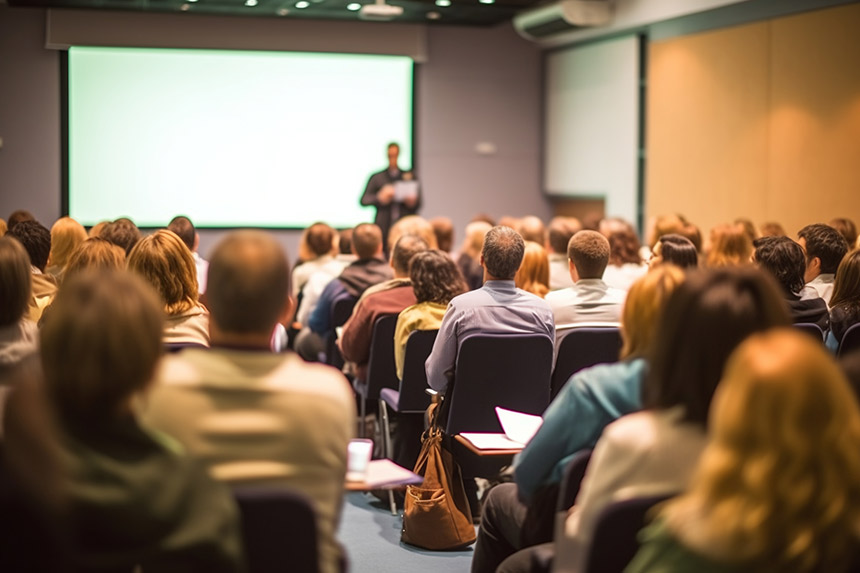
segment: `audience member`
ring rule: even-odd
[[[570,274],[567,250],[570,240],[576,232],[583,230],[578,218],[556,216],[551,220],[548,229],[548,238],[547,242],[550,271],[550,290],[554,291],[574,286]]]
[[[115,270],[126,267],[126,255],[122,248],[104,239],[97,237],[92,237],[81,243],[69,257],[64,273],[64,280],[87,269]]]
[[[398,314],[405,308],[415,303],[416,299],[409,276],[409,263],[413,256],[428,249],[427,243],[420,237],[413,235],[403,235],[398,239],[391,252],[390,263],[394,278],[367,289],[355,306],[352,315],[343,326],[343,330],[338,342],[343,358],[355,364],[355,374],[357,379],[367,383],[367,371],[374,326],[377,319],[385,315]]]
[[[101,233],[104,229],[111,221],[100,221],[91,227],[88,232],[88,236],[91,238],[100,237]]]
[[[164,229],[144,238],[134,246],[128,256],[128,268],[145,279],[160,295],[167,318],[163,335],[164,344],[192,344],[209,346],[209,312],[198,300],[198,287],[196,279],[196,267],[190,251],[182,240],[172,231]]]
[[[549,262],[547,252],[541,244],[529,240],[525,242],[525,248],[523,260],[520,267],[515,276],[515,283],[516,287],[536,295],[543,299],[549,291]]]
[[[430,248],[437,248],[437,242],[435,232],[431,223],[425,219],[417,215],[407,215],[393,224],[387,235],[387,242],[385,242],[385,253],[389,254],[400,237],[406,235],[414,235],[422,238]]]
[[[837,270],[833,286],[830,313],[830,325],[833,338],[831,347],[837,347],[849,327],[860,322],[860,249],[855,249],[844,257]]]
[[[827,225],[821,224],[812,224],[804,227],[798,232],[798,242],[805,252],[806,266],[804,278],[807,287],[810,287],[829,305],[833,289],[835,274],[839,264],[849,249],[844,237],[835,229]]]
[[[857,245],[858,235],[857,228],[855,224],[851,219],[843,218],[833,218],[827,225],[837,230],[845,239],[848,246],[849,250],[855,249]]]
[[[5,220],[1,218],[0,219],[0,237],[4,236],[8,230],[8,226]]]
[[[36,219],[32,213],[26,210],[16,210],[9,216],[7,223],[10,231],[14,226],[23,221],[36,221]]]
[[[734,220],[734,224],[742,226],[745,234],[746,234],[750,241],[752,243],[761,236],[758,232],[754,224],[751,220],[747,218],[740,217]]]
[[[316,306],[320,296],[327,285],[333,280],[350,264],[358,260],[352,249],[352,238],[353,230],[349,228],[337,231],[337,240],[338,250],[333,259],[324,263],[311,273],[302,290],[296,294],[299,304],[295,317],[295,328],[300,329],[306,325],[311,313]]]
[[[30,320],[38,322],[44,309],[49,305],[57,290],[56,280],[51,276],[44,273],[47,263],[51,247],[51,238],[50,231],[38,222],[33,220],[24,220],[11,227],[7,234],[20,242],[28,253],[31,267],[31,295],[28,314]]]
[[[781,287],[782,297],[787,303],[794,323],[815,323],[825,331],[829,328],[829,315],[827,305],[820,297],[802,298],[799,293],[803,287],[804,275],[806,267],[806,258],[800,245],[787,237],[764,237],[757,240],[755,245],[754,262],[772,276]]]
[[[578,323],[589,322],[600,322],[615,323],[619,322],[622,308],[627,292],[622,290],[610,287],[602,280],[610,255],[609,241],[597,231],[584,230],[575,234],[568,244],[569,272],[574,285],[565,289],[551,292],[545,297],[553,312],[557,336],[562,335],[561,331]]]
[[[764,222],[760,227],[760,237],[778,237],[787,235],[783,226],[778,222]]]
[[[120,218],[106,224],[97,235],[123,248],[128,255],[137,242],[141,240],[141,232],[131,219],[125,218]]]
[[[860,473],[860,409],[844,377],[820,345],[800,332],[778,330],[752,337],[733,353],[711,409],[709,440],[686,493],[661,507],[658,521],[642,532],[643,546],[627,571],[638,573],[670,571],[821,571],[836,572],[857,570],[860,514],[860,485],[855,477]]]
[[[640,254],[641,244],[632,226],[625,221],[619,219],[614,228],[607,237],[610,247],[609,262],[604,272],[602,279],[608,286],[622,290],[627,291],[634,282],[648,271],[648,266],[644,264]]]
[[[536,216],[532,215],[524,216],[520,221],[518,230],[526,242],[530,241],[542,246],[546,245],[547,237],[546,229],[542,220]]]
[[[437,247],[440,251],[451,254],[454,243],[454,225],[450,218],[446,217],[434,217],[430,222],[437,240]]]
[[[196,267],[196,279],[198,287],[198,292],[201,296],[205,293],[208,267],[208,262],[200,256],[198,252],[199,244],[199,236],[193,223],[187,216],[175,216],[166,227],[178,236],[190,251]]]
[[[605,426],[619,417],[641,409],[641,388],[646,369],[646,356],[652,341],[657,319],[670,295],[686,276],[681,270],[672,266],[664,266],[641,278],[631,287],[624,310],[621,330],[624,343],[619,363],[603,364],[582,370],[573,375],[543,415],[544,423],[514,462],[514,483],[500,484],[489,491],[484,505],[472,567],[473,572],[494,571],[503,560],[517,551],[534,544],[552,541],[558,491],[565,469],[574,455],[582,449],[593,447]],[[533,516],[526,531],[527,514]]]
[[[458,266],[466,281],[470,290],[480,289],[483,284],[484,276],[483,268],[480,263],[480,256],[483,246],[486,233],[492,228],[492,225],[483,221],[473,221],[467,225],[465,232],[466,237],[460,251],[457,261]]]
[[[292,292],[296,294],[301,293],[308,280],[314,273],[334,259],[337,248],[336,242],[338,238],[337,232],[328,224],[321,222],[316,222],[304,230],[301,237],[298,250],[299,261],[292,271]]]
[[[0,237],[0,423],[2,419],[3,402],[7,388],[4,388],[8,377],[21,361],[37,352],[38,330],[35,323],[27,318],[28,307],[31,299],[31,274],[29,257],[23,246],[11,237]],[[2,424],[0,424],[0,434],[2,434]]]
[[[324,365],[307,364],[293,353],[274,353],[268,350],[273,327],[291,311],[289,264],[281,247],[271,236],[259,231],[239,231],[227,235],[211,252],[207,295],[211,311],[210,325],[212,349],[193,348],[168,356],[146,405],[145,418],[149,424],[176,437],[208,466],[213,477],[233,485],[283,485],[301,492],[310,497],[317,517],[321,572],[334,573],[340,570],[341,550],[335,538],[343,496],[348,442],[353,435],[356,413],[353,393],[342,373]]]
[[[72,253],[88,237],[85,228],[75,220],[69,217],[62,217],[55,222],[51,229],[51,247],[45,272],[59,281]]]
[[[480,259],[484,272],[484,284],[480,289],[463,294],[453,298],[443,319],[432,351],[426,362],[427,384],[437,392],[444,393],[453,377],[460,343],[467,335],[475,333],[527,333],[544,334],[554,340],[555,330],[551,309],[545,301],[536,296],[516,288],[514,282],[514,277],[522,261],[525,247],[522,237],[510,227],[496,226],[487,231]]]
[[[686,223],[679,215],[672,214],[658,216],[652,219],[647,236],[647,247],[652,251],[661,236],[669,234],[683,234]],[[643,258],[650,258],[650,251],[647,257],[643,255]]]
[[[228,489],[214,482],[175,441],[138,423],[133,402],[153,387],[151,381],[161,354],[162,315],[156,296],[141,280],[123,271],[79,274],[66,280],[41,331],[42,368],[50,402],[59,418],[68,477],[68,527],[73,541],[74,571],[205,571],[243,571],[238,513]]]
[[[672,264],[683,269],[693,269],[698,267],[698,254],[697,250],[691,241],[685,237],[677,234],[667,234],[660,237],[653,250],[652,257],[649,262],[649,267],[653,268],[663,264]]]
[[[728,266],[746,265],[750,263],[753,250],[753,243],[742,224],[723,224],[715,227],[711,230],[710,241],[710,247],[705,260],[705,265],[712,268]]]

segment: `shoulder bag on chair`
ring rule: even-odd
[[[464,488],[460,469],[449,452],[442,447],[442,433],[434,411],[431,415],[430,426],[422,438],[422,448],[414,472],[424,477],[423,484],[417,486],[409,485],[405,493],[403,524],[401,539],[405,543],[431,550],[449,550],[462,548],[475,542],[476,534],[471,518],[471,512]]]

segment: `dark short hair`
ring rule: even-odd
[[[332,227],[325,223],[321,222],[317,222],[308,227],[305,237],[305,241],[311,253],[318,257],[331,253],[333,249],[336,232]]]
[[[32,220],[24,220],[11,227],[7,233],[19,241],[27,251],[31,264],[44,272],[49,256],[51,247],[51,238],[50,231],[39,222]]]
[[[99,234],[99,237],[119,246],[125,250],[127,255],[131,250],[142,237],[140,231],[133,221],[127,218],[120,218],[105,225],[105,226]]]
[[[839,232],[845,238],[849,250],[853,249],[857,241],[858,234],[856,225],[851,219],[843,218],[836,218],[831,220],[828,224]]]
[[[688,238],[678,234],[667,234],[662,236],[658,240],[661,249],[660,256],[664,263],[673,264],[683,269],[694,268],[698,267],[698,252],[695,246]]]
[[[452,221],[446,217],[437,217],[430,220],[430,223],[437,240],[438,249],[444,252],[449,252],[453,248],[454,234],[454,227]]]
[[[188,248],[188,249],[193,251],[195,242],[196,230],[191,220],[185,216],[177,216],[172,219],[166,228],[176,234]]]
[[[482,251],[485,266],[490,275],[497,279],[506,280],[513,280],[521,264],[524,255],[525,245],[523,238],[519,233],[510,227],[500,225],[491,228],[485,235]]]
[[[798,237],[804,239],[806,243],[806,260],[817,257],[821,260],[821,273],[835,273],[839,264],[849,249],[845,239],[835,228],[822,224],[813,224],[803,227],[798,233]]]
[[[0,326],[8,326],[16,323],[21,320],[27,310],[30,299],[32,286],[29,256],[20,242],[10,237],[0,237],[0,301]]]
[[[417,254],[429,249],[427,242],[422,238],[415,235],[403,235],[397,240],[392,251],[391,257],[392,265],[398,273],[404,275],[408,274],[410,266],[410,260]]]
[[[609,241],[599,232],[591,230],[582,230],[572,237],[568,245],[568,257],[575,267],[580,278],[586,279],[601,278],[609,261],[610,251]]]
[[[568,245],[573,235],[581,229],[581,225],[578,220],[570,217],[564,217],[558,216],[551,219],[548,228],[548,243],[553,252],[560,254],[566,254]]]
[[[432,302],[440,304],[447,304],[453,298],[467,291],[468,287],[458,266],[447,254],[437,250],[426,250],[415,255],[410,262],[409,273],[417,302]]]
[[[262,231],[244,230],[230,233],[216,245],[211,254],[208,275],[207,300],[212,319],[222,331],[245,334],[270,333],[284,309],[290,290],[290,270],[286,254],[280,244],[270,235]]]
[[[352,254],[352,244],[353,228],[339,229],[338,236],[338,248],[339,254],[346,255]]]
[[[754,244],[755,248],[754,257],[756,264],[774,278],[786,293],[797,293],[803,288],[806,262],[802,247],[790,238],[783,236],[772,236],[757,239]]]
[[[382,233],[380,229],[377,225],[369,223],[363,223],[354,227],[352,237],[352,247],[358,258],[362,260],[371,258],[376,255],[382,242]]]
[[[30,212],[26,210],[17,210],[9,215],[7,222],[8,229],[12,229],[16,225],[21,222],[26,221],[36,221],[35,216]]]
[[[777,326],[788,326],[790,322],[787,308],[772,280],[754,267],[722,267],[716,269],[691,271],[687,280],[675,289],[659,318],[649,369],[643,389],[643,402],[646,408],[668,409],[679,405],[684,409],[684,420],[706,426],[712,397],[722,374],[725,362],[735,347],[751,334]]]

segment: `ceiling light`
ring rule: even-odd
[[[183,11],[188,11],[190,8],[190,4],[186,3],[185,3],[181,5],[180,10]]]
[[[254,7],[258,5],[258,0],[245,0],[245,6],[250,7]]]
[[[347,9],[351,11],[357,11],[361,9],[361,4],[359,3],[354,2],[347,5]]]
[[[485,4],[492,4],[496,1],[494,0],[479,0],[480,3]]]
[[[289,10],[285,8],[279,8],[281,9],[277,10],[277,15],[282,16],[286,16],[289,12]]]
[[[435,4],[440,7],[447,7],[451,5],[451,0],[435,0]]]
[[[301,0],[294,5],[298,9],[304,9],[310,6],[309,2],[305,0]]]
[[[437,20],[441,17],[440,13],[435,11],[431,11],[426,14],[426,18],[432,20]]]

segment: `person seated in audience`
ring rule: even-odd
[[[352,228],[337,230],[337,253],[332,260],[326,262],[311,273],[302,290],[296,293],[299,301],[295,317],[294,328],[299,331],[306,325],[311,313],[316,306],[320,296],[327,285],[339,275],[349,265],[357,260],[352,248]]]
[[[487,231],[480,259],[484,272],[484,284],[480,289],[460,295],[452,299],[444,316],[432,351],[425,364],[428,384],[435,391],[443,393],[447,390],[455,369],[460,344],[465,337],[474,333],[544,334],[554,340],[555,334],[552,311],[546,301],[532,294],[516,288],[514,278],[523,258],[525,247],[522,237],[510,227],[496,226]]]
[[[238,512],[229,490],[211,479],[174,439],[139,424],[133,403],[153,388],[152,379],[162,352],[163,314],[157,296],[140,278],[123,271],[83,273],[66,279],[41,330],[41,361],[47,397],[58,418],[67,477],[66,522],[71,539],[74,571],[151,571],[230,572],[243,570]]]
[[[0,218],[0,237],[4,236],[6,233],[8,229],[8,227],[7,223],[4,219]]]
[[[344,293],[357,300],[367,288],[392,278],[393,271],[383,257],[383,247],[381,229],[374,224],[363,223],[355,227],[352,239],[352,250],[358,259],[347,266],[336,279],[329,282],[321,293],[318,300],[305,325],[296,340],[295,349],[305,360],[316,361],[325,348],[326,339],[334,334],[335,325],[331,324],[331,314],[335,299]]]
[[[607,237],[610,247],[609,262],[602,278],[608,286],[622,290],[627,291],[634,282],[648,271],[648,266],[644,264],[640,254],[641,244],[632,225],[622,219],[612,219],[603,223],[601,232]]]
[[[760,227],[760,237],[774,237],[787,236],[784,227],[778,222],[771,221],[763,223]]]
[[[733,572],[738,571],[835,572],[856,571],[860,565],[860,445],[860,410],[845,377],[820,345],[802,333],[781,329],[751,337],[733,353],[711,408],[709,440],[685,493],[661,506],[657,520],[641,533],[642,547],[626,571],[632,573],[679,571]]]
[[[843,218],[833,218],[827,225],[837,230],[845,239],[849,249],[852,250],[858,247],[858,234],[856,225],[851,219]]]
[[[31,267],[31,296],[29,304],[28,319],[38,323],[44,309],[49,305],[57,290],[57,283],[53,276],[44,273],[47,263],[51,247],[51,238],[50,231],[38,222],[33,220],[24,220],[11,227],[7,234],[20,242],[28,253]]]
[[[125,268],[126,264],[126,254],[122,248],[104,239],[97,237],[92,237],[81,243],[70,256],[64,272],[64,277],[67,278],[87,269],[96,269],[109,270]]]
[[[649,268],[654,268],[663,264],[671,264],[683,269],[694,269],[698,267],[698,251],[692,242],[685,237],[678,234],[667,234],[660,237],[654,247],[651,258],[649,262]]]
[[[642,248],[642,255],[643,259],[650,259],[652,253],[658,241],[663,235],[672,234],[679,234],[686,237],[684,231],[686,224],[685,220],[680,215],[674,214],[656,216],[649,221],[648,231],[646,235],[646,244]]]
[[[578,323],[591,322],[619,323],[627,291],[610,287],[601,279],[609,261],[610,249],[609,241],[597,231],[584,230],[575,234],[568,244],[569,272],[574,285],[566,289],[551,292],[545,297],[553,311],[557,335],[562,335],[561,331]]]
[[[123,248],[127,255],[128,255],[133,247],[140,241],[142,236],[139,229],[131,219],[125,218],[120,218],[106,224],[97,235]]]
[[[16,225],[21,222],[26,221],[36,221],[35,216],[30,212],[26,210],[17,210],[10,214],[7,221],[8,229],[10,230]]]
[[[550,222],[547,233],[548,237],[547,243],[550,271],[550,290],[555,291],[573,286],[573,282],[570,276],[567,248],[570,241],[574,234],[583,229],[577,218],[556,216]]]
[[[38,345],[38,330],[36,324],[26,317],[31,296],[31,274],[29,257],[23,246],[16,240],[11,237],[0,237],[0,421],[2,421],[3,400],[7,391],[6,382],[11,379],[12,371],[24,360],[36,353]]]
[[[631,286],[623,313],[621,329],[623,344],[619,363],[603,364],[582,370],[573,375],[543,414],[544,421],[538,431],[514,461],[514,483],[500,484],[489,491],[484,506],[472,567],[474,572],[493,571],[506,558],[524,547],[552,541],[559,484],[571,459],[582,449],[593,447],[606,425],[622,416],[641,409],[641,389],[647,366],[646,357],[652,342],[657,319],[670,295],[686,278],[682,270],[667,264],[641,278]],[[535,516],[525,531],[527,513]]]
[[[324,222],[317,222],[305,229],[302,234],[298,249],[298,262],[293,270],[291,287],[293,293],[301,293],[309,278],[317,271],[332,261],[337,249],[337,231]]]
[[[835,350],[849,327],[860,322],[860,249],[855,249],[847,254],[839,265],[835,277],[832,294],[830,312],[830,331],[828,346]]]
[[[451,256],[454,243],[454,225],[450,218],[446,217],[436,217],[430,220],[437,242],[437,248],[441,251],[447,253]]]
[[[86,229],[75,220],[69,217],[62,217],[55,222],[51,229],[51,247],[45,272],[59,281],[61,277],[69,258],[74,251],[87,237]]]
[[[835,229],[827,225],[821,224],[812,224],[804,227],[798,232],[798,241],[805,254],[806,264],[804,279],[808,290],[813,290],[829,305],[833,290],[833,284],[838,266],[849,249],[844,237]]]
[[[730,354],[748,335],[790,323],[773,281],[754,268],[730,267],[691,274],[672,294],[658,324],[652,358],[643,389],[643,411],[628,415],[607,426],[596,445],[575,503],[568,513],[562,532],[556,536],[555,570],[561,572],[580,570],[599,514],[612,502],[641,495],[655,495],[680,491],[687,485],[706,440],[710,403]]]
[[[547,253],[542,245],[531,241],[526,241],[523,260],[520,267],[515,276],[515,283],[516,287],[536,295],[543,299],[549,291],[549,262]]]
[[[309,496],[317,517],[321,572],[337,573],[342,552],[335,538],[343,497],[348,442],[353,436],[356,417],[354,394],[343,374],[328,366],[306,363],[293,352],[275,353],[268,350],[273,327],[291,313],[290,270],[284,251],[275,239],[264,232],[247,230],[230,233],[211,252],[207,295],[211,312],[210,325],[212,348],[190,348],[167,357],[143,411],[147,424],[175,437],[203,461],[215,478],[231,485],[287,486]]]
[[[804,284],[804,274],[806,267],[806,257],[801,246],[788,237],[764,237],[756,241],[754,259],[755,264],[769,273],[781,287],[782,297],[787,303],[794,323],[815,323],[825,332],[829,327],[829,313],[825,301],[818,297],[802,298],[800,294]]]
[[[428,247],[434,249],[438,247],[436,236],[433,226],[429,221],[418,215],[407,215],[394,223],[388,233],[385,244],[385,252],[388,256],[393,249],[397,241],[404,235],[412,235],[420,237],[427,243]]]
[[[127,267],[145,279],[161,296],[167,318],[163,335],[165,344],[196,345],[209,346],[209,312],[198,300],[198,287],[196,279],[196,266],[188,248],[174,232],[162,229],[142,239],[132,249],[128,256]]]
[[[705,266],[713,268],[728,266],[746,265],[750,263],[753,250],[753,243],[746,231],[743,224],[720,224],[711,230],[710,241],[710,247],[705,260]]]
[[[480,263],[480,258],[486,233],[492,228],[492,225],[484,221],[473,221],[467,225],[465,232],[466,237],[460,251],[457,261],[458,266],[468,285],[470,290],[476,290],[482,287],[484,279],[484,273],[483,268]]]
[[[522,218],[519,222],[519,226],[518,230],[526,242],[530,241],[542,246],[546,244],[547,234],[545,226],[543,222],[539,217],[533,215],[529,215]]]
[[[398,239],[391,252],[390,263],[394,278],[374,286],[374,292],[370,293],[371,288],[367,289],[355,306],[352,314],[344,325],[338,344],[344,359],[355,365],[354,371],[357,379],[366,383],[374,325],[377,319],[385,315],[398,314],[405,308],[416,302],[415,296],[409,276],[409,262],[413,256],[428,249],[427,243],[420,237],[413,235],[403,235]]]
[[[749,218],[740,217],[734,220],[734,224],[742,226],[745,233],[748,237],[751,243],[752,243],[761,236],[756,228],[754,224]]]
[[[101,221],[97,223],[90,228],[87,235],[91,238],[101,237],[100,236],[104,228],[111,222],[106,220],[105,221]]]
[[[193,223],[187,216],[180,215],[173,218],[166,228],[178,236],[190,251],[196,267],[196,278],[198,286],[198,293],[202,296],[206,290],[206,280],[208,268],[208,262],[200,256],[198,252],[199,244],[199,236]]]

